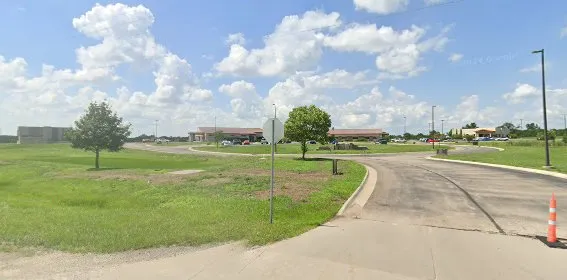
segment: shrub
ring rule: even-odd
[[[563,143],[567,144],[567,133],[563,135],[562,140]]]
[[[469,142],[473,140],[474,138],[474,136],[472,135],[465,135],[465,137],[464,138]]]
[[[512,134],[509,134],[509,138],[513,139],[517,139],[518,137],[518,135],[514,133],[510,133]]]

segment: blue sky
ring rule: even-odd
[[[73,20],[92,10],[97,2],[102,7],[114,6],[115,1],[1,1],[0,6],[0,54],[6,63],[20,57],[27,63],[25,76],[27,93],[18,92],[0,77],[0,103],[11,108],[0,115],[0,125],[3,133],[15,133],[17,125],[68,125],[79,115],[85,102],[103,96],[112,101],[116,109],[132,121],[138,132],[147,132],[153,119],[160,119],[164,133],[184,135],[187,130],[209,125],[212,115],[217,115],[222,126],[259,126],[270,110],[271,102],[279,103],[283,114],[294,106],[312,102],[330,110],[336,127],[381,127],[396,133],[403,128],[403,115],[408,115],[408,130],[427,130],[430,105],[438,105],[440,113],[453,126],[459,126],[470,120],[489,127],[506,121],[519,122],[519,118],[541,123],[540,71],[521,72],[521,69],[537,66],[540,56],[530,54],[532,50],[546,48],[547,86],[554,107],[550,109],[551,125],[562,126],[561,113],[567,113],[566,94],[567,78],[562,70],[567,59],[567,37],[561,38],[562,29],[567,26],[567,3],[563,1],[546,1],[544,5],[535,6],[534,2],[505,0],[468,0],[429,6],[422,0],[408,0],[409,4],[399,11],[379,13],[355,7],[354,0],[260,1],[120,1],[126,8],[141,5],[153,15],[154,22],[149,25],[148,37],[190,66],[192,78],[184,82],[193,88],[211,91],[197,99],[180,86],[179,99],[171,102],[152,102],[150,96],[159,93],[155,73],[162,63],[154,57],[138,61],[118,61],[110,71],[121,79],[111,80],[102,78],[76,81],[60,89],[54,88],[59,83],[53,80],[43,85],[32,84],[30,79],[42,76],[42,64],[52,65],[57,69],[76,71],[88,67],[78,61],[76,49],[101,44],[102,40],[82,33],[73,24]],[[389,27],[401,32],[415,25],[425,31],[419,42],[439,35],[447,39],[440,50],[429,50],[420,52],[418,66],[428,68],[415,75],[399,79],[375,78],[379,74],[398,71],[377,67],[376,59],[382,52],[345,51],[340,47],[321,46],[322,54],[303,66],[290,66],[292,70],[320,76],[338,69],[353,73],[365,70],[367,83],[355,83],[347,88],[329,86],[315,89],[300,88],[296,100],[283,99],[270,91],[277,85],[298,75],[287,71],[271,75],[254,74],[240,75],[239,70],[221,71],[215,66],[229,55],[231,46],[225,42],[229,34],[242,33],[247,42],[241,45],[248,50],[265,48],[264,37],[272,33],[285,16],[296,15],[300,18],[308,11],[317,11],[322,14],[339,13],[341,25],[332,30],[323,28],[314,30],[332,37],[354,25],[374,24]],[[390,87],[414,96],[414,101],[383,100],[383,104],[345,105],[371,92],[374,86],[387,98]],[[85,24],[111,29],[116,28],[103,22],[122,17],[123,22],[136,18],[123,9]],[[255,86],[253,91],[230,94],[220,92],[218,87],[242,80]],[[34,103],[44,92],[49,92],[49,99],[62,101],[53,107],[43,102]],[[515,101],[502,97],[507,93],[513,93],[522,84],[529,85],[517,94]],[[132,97],[137,90],[150,100],[134,104]],[[86,87],[85,99],[71,101],[80,89]],[[118,43],[130,40],[127,34],[113,37]],[[448,61],[451,54],[462,54],[462,59],[455,62]],[[295,36],[299,33],[312,33],[296,29],[284,36]],[[128,90],[121,100],[117,91],[120,87]],[[286,61],[288,53],[284,50],[280,57]],[[102,61],[105,57],[93,56],[93,60]],[[30,105],[32,110],[16,110]],[[6,66],[2,73],[14,70]],[[262,63],[270,64],[266,55]]]

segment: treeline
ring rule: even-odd
[[[136,137],[131,137],[127,139],[127,142],[142,142],[143,139],[154,139],[154,135],[149,135],[143,134]],[[166,139],[172,142],[186,142],[188,141],[188,137],[174,136],[161,136],[160,139]]]
[[[17,136],[5,135],[0,135],[0,143],[17,143],[18,138]]]

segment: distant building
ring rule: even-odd
[[[222,139],[232,140],[233,139],[248,140],[253,142],[257,141],[262,138],[262,128],[240,128],[218,127],[198,127],[196,132],[189,132],[188,142],[207,142],[214,141],[215,132],[222,133]]]
[[[464,138],[466,135],[470,135],[474,137],[508,137],[510,133],[510,129],[509,129],[505,127],[496,127],[494,128],[483,128],[463,129],[459,129],[459,128],[451,130],[452,135],[461,135],[461,133]]]
[[[340,141],[352,141],[363,140],[374,141],[380,138],[384,138],[389,135],[381,129],[335,129],[333,128],[327,133],[332,137]]]
[[[18,144],[38,144],[53,143],[65,141],[64,135],[66,131],[70,129],[65,127],[51,127],[47,126],[43,127],[33,127],[21,126],[17,129]]]

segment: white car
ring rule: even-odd
[[[221,142],[221,145],[224,146],[232,146],[233,144],[231,141],[225,140]]]
[[[509,141],[509,138],[507,137],[498,137],[500,138],[495,138],[496,141]]]
[[[404,143],[407,141],[405,139],[401,139],[397,138],[399,139],[393,139],[392,142],[397,143]]]

